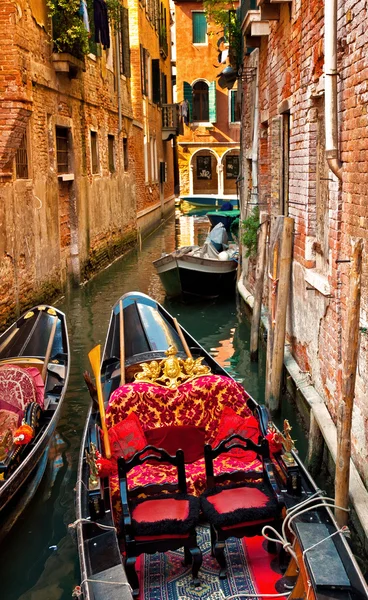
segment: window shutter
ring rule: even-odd
[[[209,88],[209,120],[211,123],[215,123],[217,119],[216,110],[216,81],[214,81],[210,83]]]
[[[192,12],[192,26],[193,30],[192,35],[193,39],[193,43],[206,43],[207,25],[206,16],[204,12]]]
[[[162,104],[167,104],[168,100],[167,99],[167,76],[163,73],[161,73],[161,100]]]
[[[160,78],[159,59],[152,59],[152,97],[153,101],[156,105],[160,103],[161,90],[160,89]]]
[[[233,91],[235,90],[230,90],[230,97],[231,103],[230,107],[231,113],[231,118],[230,122],[233,123],[235,122],[235,108],[236,92]]]
[[[122,7],[122,60],[123,74],[127,77],[131,77],[130,60],[130,53],[129,30],[129,12],[127,8]]]
[[[186,82],[183,82],[183,90],[184,100],[188,101],[189,113],[189,121],[192,121],[193,103],[193,95],[192,88],[190,84]]]
[[[142,45],[140,43],[140,56],[141,76],[141,82],[142,94],[145,94],[145,70],[144,57],[145,59],[144,49]]]

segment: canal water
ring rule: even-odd
[[[189,305],[167,300],[159,279],[152,266],[152,261],[161,256],[161,252],[170,252],[179,246],[203,243],[209,228],[206,216],[183,215],[179,213],[167,221],[143,243],[141,248],[118,260],[84,286],[73,290],[57,304],[67,317],[72,355],[70,379],[61,417],[49,456],[47,471],[31,503],[0,547],[0,600],[70,600],[73,588],[80,583],[79,568],[76,545],[68,527],[74,520],[74,490],[80,441],[89,403],[89,396],[84,384],[83,371],[89,368],[87,354],[96,344],[104,342],[112,306],[121,295],[129,291],[138,290],[148,294],[161,303],[228,371],[236,380],[240,381],[251,395],[262,404],[264,399],[265,355],[261,351],[259,363],[251,364],[249,357],[250,325],[241,318],[240,309],[235,300],[223,302]],[[291,409],[287,415],[295,426],[292,436],[300,440],[303,434],[295,420],[295,412]]]

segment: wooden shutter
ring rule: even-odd
[[[214,81],[210,83],[209,88],[209,120],[211,123],[215,123],[217,119],[216,108],[216,81]]]
[[[121,26],[122,44],[122,73],[127,77],[131,77],[130,58],[130,53],[129,30],[129,11],[126,7],[122,7],[122,22]]]
[[[145,54],[143,46],[140,43],[140,56],[141,76],[141,82],[142,94],[145,94]]]
[[[155,104],[159,104],[160,103],[161,95],[160,82],[160,78],[159,59],[152,59],[152,99]]]
[[[168,100],[167,99],[167,76],[163,73],[161,73],[161,100],[162,104],[167,104]]]
[[[206,43],[207,39],[206,35],[207,33],[207,25],[206,16],[204,12],[192,12],[193,43]]]
[[[193,93],[192,88],[190,84],[186,82],[183,82],[183,92],[184,100],[188,101],[189,111],[189,121],[192,121],[193,103]]]

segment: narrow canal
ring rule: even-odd
[[[72,358],[70,381],[61,418],[50,454],[47,472],[32,502],[0,547],[1,600],[70,600],[74,586],[80,583],[79,566],[75,541],[67,528],[74,520],[74,492],[80,441],[89,402],[89,396],[83,381],[83,371],[89,368],[87,352],[98,343],[103,344],[113,303],[125,292],[137,290],[147,293],[163,304],[179,321],[228,371],[235,379],[243,383],[248,392],[262,403],[264,398],[265,356],[261,351],[260,362],[252,365],[249,358],[249,325],[241,319],[240,309],[234,300],[219,303],[188,305],[166,300],[163,288],[152,266],[152,261],[160,256],[163,251],[170,252],[177,246],[203,243],[208,230],[208,222],[205,216],[187,216],[178,214],[163,225],[144,242],[141,248],[118,260],[86,285],[72,291],[57,306],[67,314]],[[286,415],[294,425],[293,436],[300,441],[303,435],[295,420],[294,409],[290,409]]]

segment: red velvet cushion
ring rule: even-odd
[[[137,522],[155,523],[166,519],[184,521],[186,520],[189,514],[189,500],[177,500],[173,498],[165,499],[161,498],[156,500],[147,500],[137,505],[132,512],[132,518]]]
[[[222,412],[219,428],[213,447],[216,447],[222,441],[233,434],[238,434],[245,438],[250,438],[253,442],[258,443],[259,431],[259,425],[257,419],[252,415],[244,418],[239,416],[232,408],[226,406]],[[241,458],[247,462],[256,459],[256,453],[252,451],[246,451],[236,448],[227,453],[231,456]]]
[[[242,509],[257,508],[266,506],[269,501],[269,497],[256,487],[238,487],[240,488],[226,489],[217,494],[207,497],[208,502],[212,504],[216,510],[220,514],[233,512],[238,509]]]
[[[143,449],[147,444],[146,438],[137,416],[133,411],[128,416],[128,417],[111,428],[108,431],[112,457],[116,459],[122,456],[126,459],[128,459],[136,452]]]
[[[146,430],[145,434],[147,443],[166,450],[170,455],[174,455],[178,449],[182,449],[184,452],[185,464],[193,463],[204,457],[205,428],[187,425],[180,426],[168,426]]]

